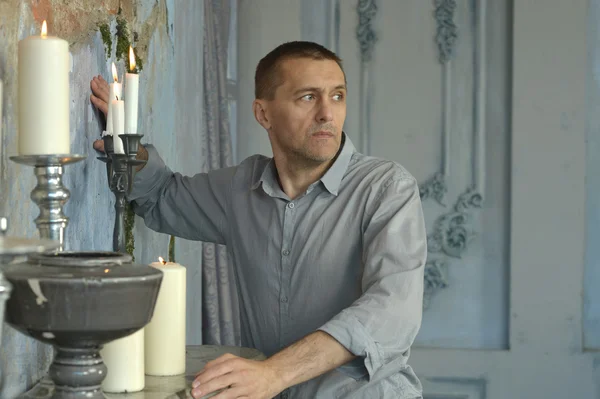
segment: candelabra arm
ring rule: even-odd
[[[106,156],[97,158],[107,164],[107,174],[110,191],[115,195],[115,220],[113,232],[113,251],[122,253],[126,253],[125,221],[126,195],[131,192],[134,176],[134,167],[145,163],[145,161],[136,159],[136,152],[143,134],[126,134],[118,136],[123,140],[124,153],[114,153],[114,137],[107,135],[103,137]]]
[[[125,162],[127,156],[119,154],[113,154],[112,160],[113,172],[110,188],[115,196],[115,222],[113,232],[113,251],[117,252],[126,253],[125,241],[124,220],[126,201],[125,195],[128,186],[127,165]]]
[[[124,226],[124,219],[126,202],[124,193],[116,193],[115,210],[115,223],[113,233],[113,251],[122,253],[126,253],[126,244]]]

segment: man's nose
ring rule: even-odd
[[[317,121],[321,123],[325,122],[329,122],[333,120],[333,116],[332,109],[331,105],[326,102],[321,102],[319,110],[317,114]]]

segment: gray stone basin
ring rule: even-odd
[[[104,344],[132,333],[144,327],[151,319],[162,279],[161,271],[146,265],[132,264],[130,256],[111,252],[54,252],[31,255],[26,262],[3,266],[4,276],[12,286],[12,293],[6,304],[5,318],[7,323],[23,333],[40,341],[54,345],[58,351],[48,373],[56,386],[53,398],[104,398],[100,386],[106,374],[106,367],[102,361],[99,351]]]
[[[29,254],[42,252],[58,248],[60,243],[48,240],[28,239],[16,237],[6,236],[7,224],[6,218],[0,217],[0,265],[7,264],[19,257],[25,256]],[[4,320],[5,304],[9,297],[12,290],[12,286],[4,277],[0,268],[0,321]],[[3,381],[2,370],[0,370],[0,387]],[[0,346],[2,342],[2,328],[0,328]]]

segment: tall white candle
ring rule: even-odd
[[[118,75],[116,67],[114,63],[112,63],[112,67],[111,69],[113,77],[113,83],[109,83],[109,94],[107,116],[106,130],[106,134],[113,136],[113,138],[115,153],[124,153],[122,140],[119,136],[113,134],[114,129],[113,114],[113,110],[111,105],[114,100],[122,100],[122,83],[119,83]]]
[[[169,262],[164,264],[162,260],[149,265],[163,271],[163,277],[153,316],[150,322],[145,328],[145,371],[147,375],[160,376],[171,376],[185,373],[186,314],[186,269],[178,263]]]
[[[106,344],[100,352],[104,362],[108,369],[106,377],[102,383],[102,388],[105,392],[112,393],[137,392],[143,390],[145,386],[144,353],[144,328],[133,334]]]
[[[69,49],[68,42],[57,37],[47,36],[46,22],[44,20],[41,36],[30,36],[20,41],[18,47],[18,104],[19,108],[18,123],[18,151],[20,155],[59,154],[70,154],[70,132],[69,119],[70,115],[69,102]]]
[[[138,105],[139,83],[139,74],[134,73],[136,65],[135,60],[135,56],[131,47],[130,48],[129,53],[130,73],[127,73],[125,77],[125,133],[130,134],[136,134],[138,126]]]
[[[118,154],[124,154],[124,149],[122,141],[119,135],[124,134],[124,101],[120,99],[118,100],[116,99],[111,101],[110,106],[111,111],[112,115],[112,133],[114,140],[114,152]]]

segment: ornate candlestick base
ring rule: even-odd
[[[40,214],[35,220],[41,238],[54,240],[60,243],[59,250],[64,250],[64,233],[68,222],[68,218],[63,211],[63,207],[71,196],[69,191],[62,183],[63,166],[78,162],[86,158],[86,155],[70,154],[52,154],[50,155],[34,155],[14,156],[9,158],[14,162],[34,167],[34,172],[37,179],[37,184],[31,193],[31,198],[33,202],[37,204],[40,210]]]
[[[106,134],[103,138],[106,157],[98,157],[98,159],[107,164],[107,177],[110,190],[115,194],[115,221],[113,233],[113,251],[122,253],[126,253],[126,247],[124,218],[126,202],[126,194],[130,193],[132,188],[134,175],[134,167],[144,164],[146,161],[136,159],[138,147],[143,136],[142,134],[124,134],[119,136],[123,142],[124,154],[114,153],[114,137]]]

